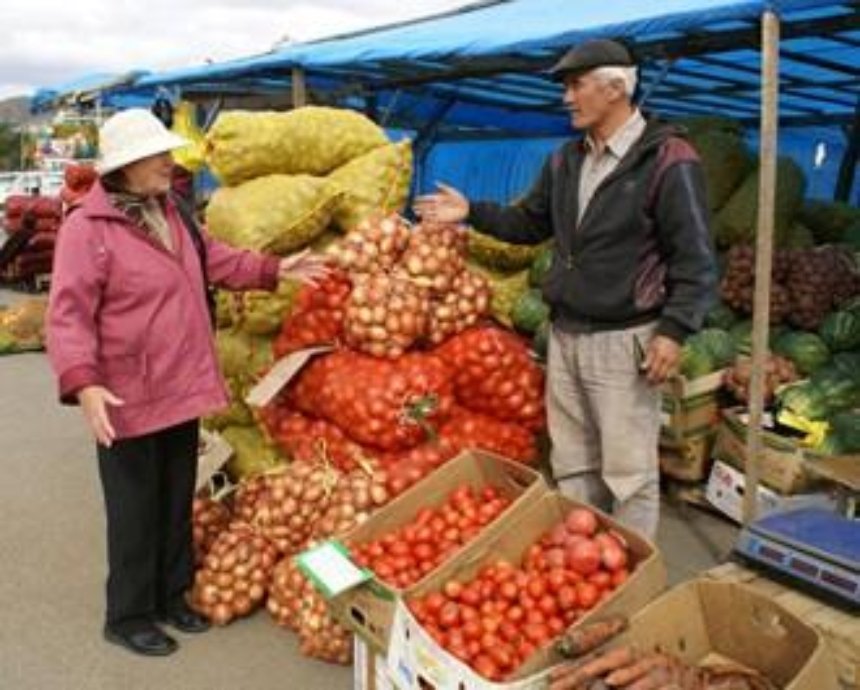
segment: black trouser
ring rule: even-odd
[[[107,601],[106,621],[110,625],[151,616],[177,600],[190,586],[193,580],[192,505],[196,477],[199,422],[195,420],[142,436],[115,441],[111,448],[97,445],[100,473],[106,505],[108,558]]]

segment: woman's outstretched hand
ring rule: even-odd
[[[316,284],[328,276],[331,270],[328,259],[319,254],[311,253],[309,249],[304,250],[281,259],[278,273],[280,281],[290,279],[305,283]]]

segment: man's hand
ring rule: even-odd
[[[647,349],[646,356],[643,363],[643,369],[646,373],[648,382],[654,385],[662,384],[675,369],[680,359],[681,345],[667,336],[657,335],[651,341]]]
[[[116,435],[108,413],[108,406],[122,406],[124,402],[102,386],[93,385],[81,389],[78,394],[78,399],[87,423],[98,442],[107,447],[111,446]]]
[[[460,223],[468,217],[469,211],[469,203],[465,196],[455,189],[441,183],[437,183],[438,190],[435,194],[425,195],[417,198],[413,207],[416,214],[424,221],[432,223]]]
[[[284,258],[280,261],[278,274],[280,280],[290,279],[314,285],[328,276],[331,270],[326,258],[318,254],[312,254],[310,250],[306,249],[300,252]]]

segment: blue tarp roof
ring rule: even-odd
[[[31,98],[30,107],[33,112],[52,109],[60,105],[62,101],[86,100],[95,98],[104,93],[109,93],[113,90],[135,84],[140,79],[150,73],[141,69],[128,72],[120,73],[92,73],[58,85],[38,89]],[[130,103],[135,94],[130,93],[125,96],[123,102]],[[145,98],[145,90],[139,89],[140,98]]]
[[[196,93],[237,93],[282,91],[290,86],[292,67],[304,68],[312,86],[334,98],[369,98],[396,123],[400,109],[408,116],[434,111],[440,102],[455,102],[444,118],[447,124],[469,127],[494,123],[494,112],[506,115],[503,129],[533,134],[557,134],[564,126],[558,87],[540,73],[570,45],[588,38],[611,37],[624,39],[642,63],[643,87],[660,80],[648,97],[651,107],[668,115],[709,114],[715,112],[749,121],[757,119],[759,104],[759,19],[766,7],[776,10],[782,19],[781,117],[796,124],[852,119],[860,88],[860,15],[856,0],[788,0],[729,2],[722,0],[664,0],[657,6],[638,0],[494,0],[421,20],[295,45],[261,55],[210,65],[151,74],[137,81],[134,88],[177,86]]]

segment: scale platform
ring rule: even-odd
[[[860,610],[860,521],[854,521],[819,508],[805,508],[766,516],[741,531],[735,551],[746,560],[776,572],[787,579],[804,584],[807,588],[854,610]]]

